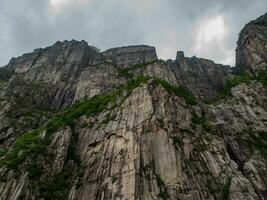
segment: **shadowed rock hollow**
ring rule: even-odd
[[[12,58],[9,64],[0,69],[0,199],[6,200],[25,199],[67,199],[71,200],[114,199],[132,200],[137,199],[226,200],[252,200],[256,199],[263,200],[267,198],[267,110],[266,39],[266,14],[248,24],[241,32],[237,49],[237,66],[233,68],[206,59],[194,57],[185,57],[183,51],[178,51],[176,59],[165,61],[157,59],[155,47],[142,45],[115,48],[101,52],[97,48],[90,46],[84,41],[71,41],[57,42],[50,47],[35,50],[18,58]]]

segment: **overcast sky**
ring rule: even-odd
[[[156,47],[158,56],[163,59],[174,58],[177,50],[183,50],[186,56],[195,56],[211,59],[219,63],[229,64],[234,65],[235,59],[235,50],[238,34],[244,25],[248,22],[267,12],[267,0],[0,0],[0,66],[5,65],[11,57],[17,57],[24,53],[29,52],[36,48],[50,46],[58,40],[69,40],[73,39],[80,40],[84,39],[91,45],[95,46],[103,50],[113,47],[130,45],[145,44],[151,45]]]

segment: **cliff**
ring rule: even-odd
[[[71,41],[57,42],[50,47],[35,50],[18,58],[12,58],[7,66],[0,69],[0,199],[6,200],[25,199],[67,199],[71,200],[108,199],[161,199],[204,200],[229,199],[234,200],[267,199],[267,87],[267,76],[265,72],[264,62],[249,62],[251,56],[263,56],[266,50],[262,42],[252,44],[259,46],[252,49],[241,42],[245,37],[247,41],[257,41],[254,36],[244,34],[253,30],[263,41],[267,40],[265,32],[265,15],[252,22],[252,28],[248,25],[241,31],[237,49],[237,68],[231,68],[206,59],[194,57],[185,57],[183,52],[179,51],[175,60],[159,60],[154,47],[142,45],[115,48],[102,52],[83,41]]]

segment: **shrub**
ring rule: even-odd
[[[209,122],[207,121],[208,120],[202,117],[202,118],[199,117],[195,114],[194,113],[191,120],[193,125],[195,126],[197,125],[201,125],[202,129],[206,132],[210,132],[211,130],[211,126]]]
[[[151,77],[145,76],[139,76],[129,81],[128,82],[126,86],[125,85],[125,89],[129,90],[127,91],[132,91],[133,89],[137,87],[141,84],[149,80],[150,78],[151,80]]]
[[[118,75],[122,77],[129,78],[129,79],[133,77],[134,76],[131,72],[130,74],[130,71],[133,70],[140,68],[143,68],[158,61],[159,60],[154,60],[154,61],[142,63],[136,64],[127,68],[123,69],[116,67],[118,71]]]
[[[40,154],[44,152],[46,146],[44,141],[39,135],[40,131],[33,131],[35,132],[30,132],[23,135],[19,138],[16,141],[12,149],[7,154],[5,158],[5,162],[8,167],[11,168],[17,168],[18,165],[24,161],[29,154]]]
[[[222,199],[224,200],[228,200],[229,199],[230,189],[232,179],[230,178],[228,178],[227,182],[223,187],[222,189],[223,195]]]
[[[31,163],[26,166],[26,169],[30,178],[33,178],[41,176],[42,172],[42,167],[41,169],[40,165],[37,164],[37,160],[35,159],[31,161]]]
[[[1,67],[0,70],[0,80],[2,81],[6,81],[11,78],[14,73],[15,75],[15,70],[13,69],[8,68],[10,67]]]
[[[130,80],[127,85],[118,90],[112,94],[104,96],[97,96],[85,101],[75,103],[72,107],[66,109],[61,113],[58,114],[54,117],[43,127],[32,132],[27,133],[18,138],[15,143],[11,151],[7,153],[4,162],[9,168],[16,168],[28,157],[26,156],[34,154],[37,155],[43,153],[49,140],[47,139],[42,139],[40,136],[41,131],[46,130],[50,134],[58,130],[59,128],[67,126],[74,126],[74,120],[84,115],[93,115],[103,111],[111,103],[115,104],[116,99],[121,93],[122,89],[126,89],[127,91],[131,91],[142,83],[148,80],[150,77],[139,76],[134,79]],[[73,153],[72,145],[69,149],[68,155],[74,160],[78,160]],[[33,171],[32,166],[29,166],[29,171],[31,171],[35,174],[38,173]],[[5,154],[0,152],[0,156]]]
[[[194,125],[198,125],[202,123],[203,119],[202,121],[202,118],[199,117],[195,114],[194,113],[191,120]]]
[[[249,74],[241,74],[243,75],[236,76],[232,79],[227,81],[226,85],[225,85],[224,89],[221,93],[221,97],[223,98],[228,95],[230,95],[231,89],[232,88],[238,85],[243,83],[247,83],[253,79],[253,77]]]
[[[133,76],[130,72],[129,74],[129,69],[122,69],[118,68],[118,72],[119,76],[127,78],[131,78]]]
[[[116,97],[116,93],[112,95],[100,96],[94,97],[89,100],[84,101],[76,103],[71,107],[65,110],[64,112],[57,115],[47,124],[46,128],[48,132],[49,133],[53,132],[62,127],[69,126],[73,127],[74,120],[82,116],[83,115],[91,115],[96,114],[102,111],[107,107],[109,103],[115,103]]]
[[[143,68],[149,65],[156,63],[158,60],[153,60],[153,61],[141,63],[133,65],[134,66],[129,69],[134,69]]]
[[[46,200],[53,200],[51,199],[59,200],[63,200],[67,199],[66,189],[69,188],[70,185],[68,181],[69,175],[70,175],[69,172],[67,172],[63,171],[55,177],[53,181],[44,180],[44,181],[38,183],[37,187],[38,187],[41,197]]]
[[[259,74],[257,78],[257,80],[261,82],[263,85],[267,86],[267,72],[263,72],[259,73]]]
[[[0,158],[6,155],[7,151],[7,150],[0,148]]]
[[[112,184],[116,182],[118,178],[116,176],[112,176]]]
[[[62,127],[69,126],[73,127],[74,123],[74,120],[82,116],[83,115],[94,115],[101,112],[111,103],[115,104],[118,95],[120,95],[123,88],[129,91],[130,91],[137,87],[142,83],[145,82],[151,78],[143,76],[139,76],[134,79],[128,81],[127,85],[122,87],[111,95],[101,96],[97,96],[87,100],[75,103],[72,107],[65,109],[65,111],[57,115],[49,121],[45,128],[47,129],[48,133],[51,133],[57,130]]]
[[[251,128],[247,130],[247,132],[251,139],[252,139],[251,142],[255,147],[256,148],[264,155],[267,155],[267,136],[266,132],[262,131],[255,131]]]
[[[253,77],[249,74],[246,73],[241,75],[236,76],[232,79],[227,81],[224,87],[224,88],[218,95],[215,99],[205,102],[208,104],[212,104],[217,102],[225,98],[226,97],[231,95],[231,88],[232,88],[238,85],[243,83],[247,83],[252,80],[253,80]]]
[[[154,79],[155,83],[159,85],[159,84],[163,86],[167,92],[168,91],[170,93],[174,93],[176,95],[185,99],[186,103],[191,105],[195,105],[197,104],[197,100],[196,99],[191,93],[181,86],[175,86],[168,83],[167,81],[159,79]]]

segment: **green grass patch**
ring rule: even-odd
[[[218,95],[215,99],[205,102],[208,104],[212,104],[217,102],[227,97],[227,96],[231,96],[231,88],[235,87],[236,86],[244,83],[246,84],[253,80],[255,80],[262,83],[265,86],[267,86],[267,72],[260,72],[258,76],[255,77],[247,73],[246,73],[239,75],[236,76],[232,79],[227,81],[225,86],[224,88]]]
[[[147,82],[150,78],[151,80],[151,77],[145,76],[139,76],[137,77],[136,77],[133,79],[129,81],[128,81],[126,86],[124,86],[122,87],[128,91],[131,91],[143,83]]]
[[[116,91],[112,94],[104,96],[97,96],[85,101],[75,103],[72,107],[66,109],[61,113],[60,113],[53,118],[45,127],[49,133],[55,132],[57,130],[62,127],[69,126],[73,127],[74,123],[75,119],[76,119],[84,115],[89,115],[87,116],[95,115],[105,110],[110,103],[115,105],[117,97],[121,94],[123,90],[131,91],[142,83],[143,83],[150,79],[149,77],[141,76],[140,76],[128,81],[127,85],[121,87]]]
[[[217,102],[231,95],[231,88],[235,87],[236,86],[244,83],[248,83],[249,81],[253,80],[253,76],[249,74],[246,73],[241,75],[236,76],[232,79],[227,81],[224,87],[224,88],[218,95],[215,99],[205,102],[208,104],[212,104]]]
[[[155,79],[154,82],[159,85],[160,85],[165,88],[166,91],[170,93],[173,93],[178,96],[184,98],[187,104],[193,105],[197,105],[197,101],[195,97],[187,90],[184,87],[180,86],[175,86],[168,83],[167,81],[159,79]]]
[[[4,162],[7,166],[7,167],[15,169],[20,164],[26,159],[28,155],[33,154],[41,154],[45,152],[46,146],[45,142],[40,136],[40,131],[34,131],[25,134],[18,138],[15,143],[11,150],[8,152],[4,160]]]
[[[74,124],[75,119],[76,119],[84,115],[88,115],[88,116],[97,114],[104,110],[108,105],[110,103],[115,103],[117,95],[115,92],[114,94],[103,96],[97,96],[85,101],[75,103],[72,107],[66,109],[61,113],[57,115],[51,120],[49,122],[46,126],[48,133],[50,133],[54,132],[59,129],[59,128],[68,126],[72,127]]]

